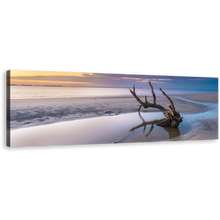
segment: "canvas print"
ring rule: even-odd
[[[209,140],[218,139],[218,78],[206,77],[194,77],[151,75],[98,73],[68,72],[9,70],[7,74],[7,146],[13,147],[82,145],[113,144],[144,142],[147,146],[152,142],[199,140]]]

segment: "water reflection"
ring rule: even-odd
[[[146,122],[143,117],[142,117],[140,112],[139,111],[139,116],[143,122],[143,123],[130,129],[130,131],[128,131],[133,133],[134,131],[143,127],[143,133],[145,133],[146,127],[149,125],[151,125],[150,129],[148,131],[145,136],[146,137],[148,137],[151,133],[153,130],[155,125],[158,126],[156,125],[164,120],[165,119],[150,121],[151,122]],[[172,139],[180,136],[180,131],[178,127],[172,127],[169,125],[167,126],[161,127],[168,133],[169,137],[169,141],[170,140]]]

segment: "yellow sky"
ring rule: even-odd
[[[13,79],[12,77],[11,82],[11,84],[15,84],[20,85],[24,84],[33,85],[65,85],[63,86],[68,85],[88,85],[92,83],[90,82],[79,82],[63,81],[59,81],[43,80],[27,80]]]
[[[27,76],[25,77],[36,76],[72,76],[85,77],[84,75],[85,73],[79,72],[64,72],[48,71],[37,71],[21,70],[12,70],[10,71],[11,77],[23,77]],[[88,75],[92,75],[94,73],[86,73]]]
[[[74,86],[81,86],[86,85],[84,86],[91,84],[91,82],[87,82],[87,80],[82,81],[84,82],[76,81],[67,81],[69,80],[64,81],[60,81],[55,79],[57,76],[66,77],[72,76],[77,77],[83,78],[86,77],[91,76],[94,74],[92,73],[72,72],[65,72],[45,71],[38,71],[20,70],[11,70],[10,73],[10,84],[23,85],[51,85]],[[41,77],[48,77],[46,78],[51,77],[51,80],[45,79],[44,78],[40,79],[38,78]]]

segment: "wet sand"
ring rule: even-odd
[[[64,145],[95,144],[121,142],[138,142],[134,135],[130,135],[131,129],[144,122],[137,114],[138,104],[134,98],[127,98],[123,97],[117,98],[110,97],[108,98],[100,98],[92,99],[84,98],[74,102],[74,106],[82,105],[81,110],[86,104],[90,109],[90,116],[95,118],[91,118],[83,119],[38,126],[16,129],[11,131],[11,146],[37,146]],[[180,128],[179,131],[171,131],[164,129],[160,130],[164,133],[164,138],[160,140],[154,128],[155,136],[148,135],[148,139],[143,139],[143,141],[166,141],[171,140],[175,141],[182,140],[209,140],[218,138],[218,117],[217,100],[218,94],[201,94],[197,95],[185,95],[171,96],[176,108],[190,124],[191,127],[183,134]],[[142,110],[142,114],[148,114],[146,121],[155,121],[163,118],[162,114],[158,112],[152,113],[154,109]],[[94,117],[94,111],[98,111],[102,108],[109,111],[106,116],[98,117]],[[165,106],[168,103],[166,98],[162,97],[157,97],[157,103]],[[196,101],[202,103],[195,103],[187,101],[186,99]],[[126,141],[122,140],[128,135],[129,137]],[[150,127],[148,127],[148,130],[144,131],[146,136]],[[131,114],[123,114],[126,113],[130,113],[132,112],[136,112]],[[185,100],[178,99],[178,97],[185,99]],[[207,105],[207,100],[211,104]],[[81,111],[78,107],[77,111]],[[120,112],[117,111],[121,108]]]
[[[174,141],[179,140],[214,140],[218,139],[218,118],[214,117],[212,118],[202,119],[195,121],[197,120],[192,120],[190,121],[194,127],[194,130],[188,134],[184,136],[181,137],[181,139],[180,138],[176,138],[172,139]]]
[[[218,103],[218,93],[211,93],[207,94],[193,94],[179,95],[175,95],[178,96],[191,100],[201,102],[207,102]],[[171,96],[172,98],[172,95]]]
[[[179,140],[214,140],[218,139],[218,95],[219,94],[216,93],[212,94],[197,94],[185,95],[181,95],[181,97],[198,102],[204,103],[208,103],[209,110],[210,114],[201,114],[201,117],[199,114],[194,116],[192,115],[188,118],[189,122],[193,125],[194,128],[193,131],[187,134],[180,137],[175,138],[171,139],[174,141]]]
[[[131,96],[127,97],[113,97],[81,98],[71,98],[39,99],[17,99],[11,100],[11,104],[10,119],[11,129],[15,129],[34,126],[43,125],[65,121],[75,120],[95,117],[106,116],[110,116],[128,113],[132,113],[137,112],[139,107],[139,103]],[[205,106],[199,105],[194,103],[190,103],[183,100],[179,100],[173,96],[173,101],[175,104],[176,109],[182,113],[190,113],[190,114],[207,111],[209,109]],[[163,96],[157,96],[157,103],[166,107],[167,107],[168,100]],[[158,112],[159,110],[151,108],[145,109],[142,108],[142,112]],[[152,102],[152,97],[149,97],[147,101]],[[208,96],[212,98],[212,95]],[[144,97],[140,97],[144,100]],[[192,97],[188,95],[187,97]]]

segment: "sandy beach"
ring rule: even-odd
[[[216,93],[212,94],[197,94],[185,95],[181,95],[181,97],[189,99],[194,101],[203,103],[207,105],[209,109],[206,111],[210,113],[211,114],[195,115],[191,115],[188,119],[193,126],[194,127],[193,131],[181,137],[175,138],[172,140],[213,140],[218,139],[218,95],[219,94]]]
[[[178,95],[181,97],[191,100],[201,102],[205,102],[218,103],[218,93],[210,93],[208,94],[194,94]]]
[[[33,99],[11,99],[11,109],[10,113],[11,121],[11,128],[14,129],[34,126],[72,120],[81,119],[104,116],[110,116],[128,113],[138,112],[139,104],[134,98],[130,96],[129,97],[105,97],[87,98],[83,97],[79,98],[75,98]],[[208,110],[208,106],[188,102],[184,100],[181,100],[172,95],[173,102],[175,103],[176,109],[182,113],[194,114],[195,113],[203,112]],[[166,107],[168,102],[166,98],[162,96],[161,97],[157,96],[157,103],[158,103]],[[146,110],[142,109],[143,112],[154,112],[159,110],[151,108]],[[211,95],[207,94],[210,98],[211,102],[216,100],[215,95]],[[200,97],[200,95],[197,96],[193,95],[187,95],[188,99],[191,97]],[[147,99],[152,103],[152,96]],[[183,96],[177,95],[178,98]],[[144,96],[140,98],[144,100]]]
[[[12,128],[11,135],[11,147],[22,146],[38,146],[61,145],[98,144],[104,143],[137,142],[144,141],[148,142],[153,141],[199,140],[205,140],[218,139],[218,93],[213,94],[201,94],[173,95],[171,96],[176,108],[184,118],[184,123],[179,127],[178,131],[174,130],[160,129],[154,125],[155,121],[162,119],[164,115],[154,109],[144,109],[141,111],[145,121],[149,123],[148,127],[154,127],[153,132],[145,138],[147,134],[147,128],[144,136],[139,137],[143,132],[141,128],[133,133],[132,128],[144,122],[137,112],[139,105],[133,97],[107,97],[85,98],[76,98],[54,99],[50,100],[49,105],[47,99],[19,100],[11,100],[11,124]],[[157,103],[165,107],[168,103],[166,98],[162,97],[157,97]],[[28,140],[27,141],[27,137],[32,137]],[[149,97],[149,101],[153,98]]]

